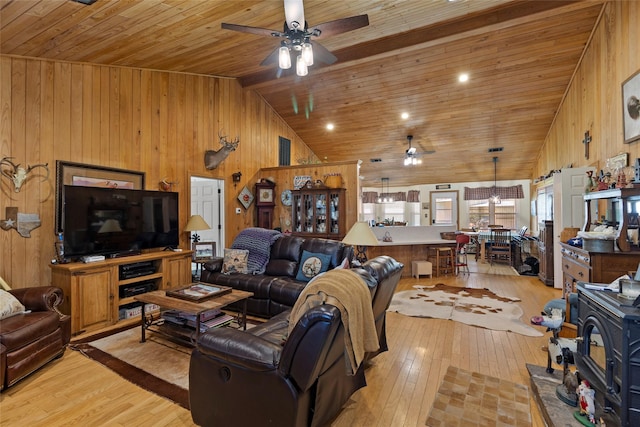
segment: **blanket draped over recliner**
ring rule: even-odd
[[[330,304],[335,306],[340,310],[342,322],[345,329],[345,350],[347,366],[347,373],[353,375],[358,369],[366,353],[378,350],[379,346],[371,303],[371,294],[369,289],[358,273],[345,269],[335,269],[322,274],[311,280],[301,293],[291,312],[289,322],[289,335],[300,318],[308,309],[323,304]]]

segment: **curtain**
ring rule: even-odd
[[[517,186],[503,187],[482,187],[472,188],[464,187],[464,200],[486,200],[496,193],[500,196],[501,199],[524,199],[524,193],[521,185],[515,185]]]
[[[377,203],[378,193],[376,192],[367,191],[362,193],[362,202],[365,203]]]
[[[409,190],[407,196],[407,202],[412,203],[416,203],[420,202],[420,198],[419,200],[420,195],[420,191],[418,190]]]

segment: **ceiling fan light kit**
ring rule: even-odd
[[[311,43],[311,37],[319,38],[324,32],[325,36],[339,34],[361,28],[369,25],[368,15],[360,15],[326,22],[310,29],[305,19],[302,0],[284,0],[285,18],[285,24],[282,32],[268,29],[234,24],[222,23],[221,27],[225,29],[259,35],[284,38],[281,42],[281,46],[277,48],[262,61],[261,65],[269,65],[278,60],[278,65],[281,70],[291,69],[292,64],[291,53],[296,54],[296,75],[301,76],[307,76],[309,67],[317,60],[331,65],[338,59],[318,42]],[[314,60],[314,48],[314,44],[316,57]]]
[[[404,162],[404,166],[410,166],[422,164],[422,160],[417,157],[417,152],[416,148],[411,145],[413,137],[412,135],[407,135],[407,140],[409,144],[409,148],[406,150],[405,155]]]

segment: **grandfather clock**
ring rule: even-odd
[[[275,184],[267,180],[264,179],[255,185],[257,217],[257,226],[263,228],[270,229],[272,228],[275,202]]]

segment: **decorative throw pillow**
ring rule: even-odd
[[[21,313],[25,311],[25,306],[14,296],[10,293],[4,290],[0,289],[0,319],[2,319]]]
[[[319,274],[328,270],[330,264],[331,256],[327,254],[313,253],[304,250],[302,256],[296,278],[295,280],[307,282]]]
[[[235,273],[247,273],[247,263],[249,251],[241,249],[234,249],[224,248],[224,256],[222,269],[222,273],[226,274]]]

